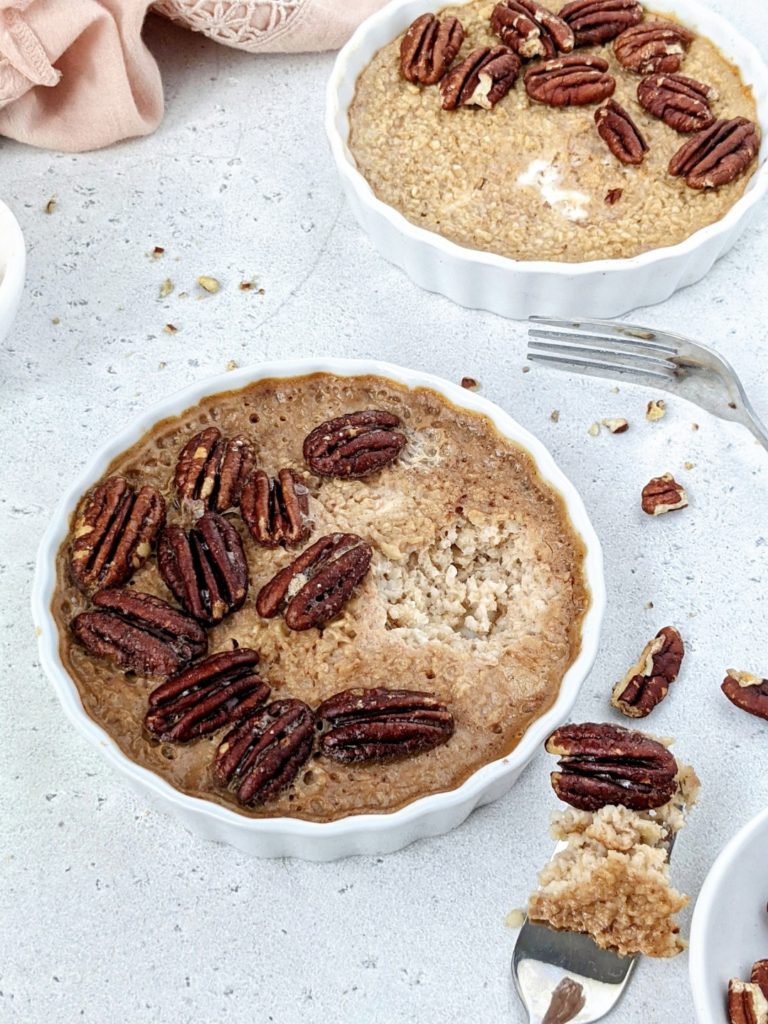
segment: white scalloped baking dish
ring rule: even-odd
[[[14,216],[8,207],[0,200],[0,342],[7,336],[16,314],[24,285],[26,257],[25,245],[21,230]]]
[[[294,856],[320,862],[355,854],[376,854],[394,851],[421,837],[441,834],[460,824],[475,807],[495,799],[508,789],[550,732],[566,720],[596,655],[605,602],[602,551],[579,494],[541,443],[490,401],[435,376],[376,361],[312,359],[275,362],[238,370],[199,382],[154,405],[100,449],[61,501],[39,547],[32,598],[33,617],[38,634],[41,661],[70,720],[143,797],[177,817],[197,835],[230,844],[250,854],[267,857]],[[128,759],[113,740],[84,711],[75,685],[60,660],[58,630],[51,611],[57,551],[67,536],[69,522],[80,496],[102,476],[112,459],[134,443],[160,420],[178,414],[207,396],[236,389],[263,378],[286,378],[324,371],[341,376],[380,375],[410,387],[430,387],[456,405],[486,415],[503,435],[525,448],[533,457],[540,474],[563,498],[573,525],[585,544],[584,572],[592,602],[583,621],[580,652],[565,675],[555,704],[530,726],[517,747],[508,756],[482,767],[455,790],[427,796],[391,813],[350,816],[327,824],[287,818],[253,819],[229,808],[183,794],[163,779]]]
[[[756,49],[724,19],[693,0],[659,0],[657,6],[718,43],[722,52],[740,68],[743,78],[753,88],[763,137],[758,167],[742,197],[721,220],[698,231],[678,245],[656,249],[628,259],[569,263],[542,261],[518,261],[461,246],[409,222],[399,211],[379,200],[357,167],[348,146],[349,127],[348,110],[354,96],[357,78],[376,52],[406,29],[413,19],[426,11],[436,11],[447,5],[447,0],[394,0],[366,20],[338,55],[327,89],[326,128],[335,161],[355,216],[382,255],[402,269],[421,287],[444,295],[462,305],[520,319],[533,315],[615,317],[637,307],[663,302],[677,290],[701,279],[735,243],[748,224],[752,209],[768,189],[768,69]]]

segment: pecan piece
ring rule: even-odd
[[[743,982],[738,979],[730,979],[728,989],[728,1011],[730,1024],[768,1024],[768,1000],[757,984]]]
[[[628,717],[640,718],[645,717],[666,697],[669,687],[677,678],[684,654],[684,645],[680,634],[673,626],[662,628],[644,648],[638,661],[613,688],[611,704]]]
[[[757,157],[760,145],[760,137],[756,125],[748,119],[739,117],[729,120],[719,120],[687,141],[672,158],[668,167],[670,175],[683,177],[689,187],[696,189],[716,188],[729,183],[739,177]]]
[[[291,469],[281,469],[276,480],[270,477],[261,469],[254,472],[243,488],[240,499],[240,509],[242,517],[255,541],[265,547],[275,547],[280,544],[293,545],[302,543],[310,536],[312,525],[309,516],[309,492],[298,476]]]
[[[128,588],[112,588],[94,593],[92,601],[98,610],[81,613],[73,620],[71,627],[77,639],[91,655],[113,661],[126,670],[150,677],[166,676],[177,671],[194,658],[207,651],[207,635],[199,623],[155,596]]]
[[[182,606],[197,619],[209,625],[219,622],[228,614],[242,606],[248,592],[248,569],[241,539],[236,529],[228,520],[213,512],[206,512],[187,534],[177,525],[166,527],[158,543],[157,562],[161,577]]]
[[[137,493],[121,476],[112,476],[97,486],[89,495],[74,525],[71,558],[71,574],[78,586],[84,591],[115,586],[126,582],[145,562],[151,551],[154,540],[165,520],[166,504],[161,494],[151,486],[143,486]]]
[[[410,26],[403,37],[400,48],[400,68],[402,76],[411,83],[423,85],[432,85],[437,83],[447,71],[459,51],[464,38],[464,31],[460,21],[454,17],[446,17],[441,21],[434,14],[426,13],[417,18]]]
[[[629,114],[623,107],[611,99],[606,105],[597,109],[595,113],[595,119],[598,133],[614,156],[623,164],[632,165],[641,164],[649,148],[642,133]]]
[[[316,711],[317,719],[328,723],[330,728],[322,734],[319,742],[320,750],[326,756],[342,763],[381,761],[417,754],[447,742],[454,732],[454,719],[450,712],[432,693],[382,688],[353,688],[336,694],[321,704]]]
[[[558,798],[581,810],[595,811],[609,804],[623,805],[633,810],[647,810],[661,806],[674,795],[677,765],[674,757],[662,744],[639,732],[608,724],[585,723],[578,725],[566,725],[552,733],[545,745],[546,751],[560,756],[559,771],[551,773],[551,783]]]
[[[232,438],[223,438],[217,427],[209,427],[194,436],[180,451],[174,477],[174,485],[180,500],[188,502],[199,502],[203,508],[221,513],[237,505],[243,484],[251,472],[255,460],[253,446],[242,434]]]
[[[627,29],[614,39],[614,53],[620,64],[629,70],[645,75],[664,73],[674,73],[679,70],[684,56],[694,39],[694,34],[680,24],[663,20],[656,20],[641,23]]]
[[[220,785],[234,792],[240,802],[246,805],[263,804],[276,796],[292,783],[311,753],[314,737],[314,716],[312,710],[300,700],[284,699],[252,711],[248,717],[227,734],[219,747],[213,768],[214,776]]]
[[[446,74],[440,86],[443,109],[452,110],[465,105],[476,105],[489,109],[505,96],[516,82],[520,68],[520,59],[510,50],[503,46],[478,48]]]
[[[613,40],[626,29],[640,23],[643,18],[643,9],[639,0],[573,0],[560,10],[560,16],[572,28],[577,46],[597,45]]]
[[[768,720],[768,679],[763,679],[750,673],[728,669],[726,677],[722,684],[721,688],[726,697],[739,708],[753,715]]]
[[[659,477],[653,478],[644,486],[641,496],[641,507],[646,514],[656,516],[687,507],[688,503],[687,495],[684,488],[677,482],[671,474],[667,473]]]
[[[253,709],[265,703],[270,693],[270,687],[254,673],[259,659],[258,652],[245,648],[215,654],[196,662],[181,672],[174,675],[149,694],[149,709],[145,718],[145,727],[163,740],[183,742],[213,733],[222,726],[236,724]]]
[[[567,53],[574,49],[574,35],[569,25],[560,17],[535,0],[502,0],[493,10],[490,20],[491,30],[509,47],[523,59],[529,59],[537,57],[550,58],[556,56],[558,52]]]
[[[764,996],[768,999],[768,958],[754,962],[751,972],[750,983],[758,985]]]
[[[532,66],[526,73],[524,79],[526,91],[531,98],[555,107],[570,106],[579,106],[602,101],[614,93],[616,85],[615,79],[608,72],[609,62],[597,56],[574,54]]]
[[[349,478],[363,477],[375,472],[396,459],[407,442],[405,435],[396,429],[400,424],[400,418],[389,412],[378,410],[366,410],[346,414],[322,423],[308,434],[303,445],[304,458],[313,472],[322,476]]]
[[[284,619],[289,628],[298,631],[321,626],[337,615],[369,568],[372,555],[371,549],[359,536],[352,534],[335,533],[321,538],[303,552],[262,587],[256,599],[256,608],[261,617],[272,618],[285,608]]]
[[[711,126],[715,119],[709,104],[717,98],[717,92],[709,86],[694,79],[679,74],[660,74],[647,77],[640,82],[637,89],[638,100],[643,108],[672,128],[681,133],[688,133],[702,130]]]

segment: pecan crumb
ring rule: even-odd
[[[612,206],[623,196],[623,189],[619,188],[615,188],[609,190],[606,194],[604,200],[606,204]]]
[[[626,432],[629,428],[629,424],[627,420],[623,418],[607,418],[602,420],[602,425],[606,427],[612,434],[617,434]]]
[[[52,318],[51,323],[55,326],[59,325],[61,321],[59,317],[58,316]]]
[[[46,203],[44,207],[44,212],[47,214],[52,214],[56,210],[57,206],[57,202],[55,197],[51,197]]]
[[[691,428],[694,432],[699,430],[699,424],[695,422],[691,424]]]
[[[156,244],[150,254],[151,258],[158,258],[164,255],[165,251],[164,247],[158,246]]]
[[[651,600],[645,603],[645,608],[649,610],[654,608],[654,604]]]
[[[550,418],[553,423],[558,423],[560,418],[560,412],[558,409],[554,409],[550,414]]]
[[[166,368],[168,364],[167,363],[166,361],[160,361],[158,364],[158,369],[162,370],[162,369]]]
[[[641,507],[646,514],[656,516],[675,510],[687,507],[689,503],[685,489],[677,482],[671,474],[667,473],[659,477],[651,479],[642,490],[641,501]]]
[[[167,323],[163,328],[164,333],[170,334],[174,334],[178,332],[178,328],[172,323]]]
[[[462,378],[460,383],[462,388],[469,390],[477,390],[479,387],[479,383],[476,379],[471,377],[466,376]]]
[[[646,412],[646,419],[651,422],[655,422],[660,420],[666,415],[666,402],[662,399],[648,401]]]
[[[688,461],[687,460],[684,464],[684,468],[689,471],[695,468],[696,464],[696,463]]]
[[[170,278],[166,278],[161,284],[159,290],[159,297],[164,298],[171,294],[174,289],[174,285]]]
[[[253,280],[244,280],[239,283],[239,290],[244,291],[252,290],[255,286]]]
[[[522,372],[524,373],[528,373],[530,372],[530,368],[529,366],[526,366],[522,367]]]
[[[202,275],[197,278],[197,284],[204,290],[210,294],[214,294],[218,292],[221,286],[219,281],[215,278],[210,276]]]
[[[600,433],[600,426],[599,422],[595,422],[588,428],[588,434],[593,437],[597,437]]]

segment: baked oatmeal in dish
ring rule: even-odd
[[[202,400],[183,414],[159,423],[111,464],[99,483],[82,497],[58,556],[53,610],[60,634],[60,654],[90,717],[102,726],[126,755],[186,793],[228,805],[251,816],[286,816],[326,822],[352,814],[393,811],[422,796],[458,787],[474,770],[511,752],[529,725],[555,702],[563,676],[579,652],[582,621],[590,602],[583,569],[584,550],[559,495],[541,479],[530,454],[498,433],[488,418],[454,406],[432,390],[407,388],[382,378],[314,376],[265,380]]]
[[[359,170],[378,198],[414,224],[465,247],[523,261],[583,262],[627,258],[682,242],[700,229],[721,219],[743,194],[758,164],[759,135],[755,99],[739,72],[710,39],[688,30],[668,14],[650,11],[635,0],[551,0],[545,7],[534,0],[474,0],[418,18],[407,32],[383,46],[359,76],[349,114],[349,148]]]

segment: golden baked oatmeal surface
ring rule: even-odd
[[[528,725],[555,701],[563,675],[579,651],[581,622],[589,602],[582,571],[583,548],[570,523],[562,499],[541,480],[529,455],[499,434],[487,418],[458,409],[428,389],[411,390],[375,377],[339,378],[323,374],[287,380],[267,380],[204,400],[181,416],[161,422],[108,468],[134,485],[151,483],[167,496],[170,522],[179,519],[171,487],[178,450],[201,428],[215,424],[226,435],[247,434],[256,448],[258,464],[270,474],[291,466],[307,480],[315,529],[308,543],[335,530],[360,534],[373,548],[372,568],[339,617],[322,628],[293,633],[281,618],[261,619],[253,606],[258,589],[298,552],[256,546],[236,511],[226,515],[242,535],[250,572],[250,591],[245,606],[209,631],[209,653],[250,646],[260,653],[259,673],[272,687],[272,699],[294,696],[314,707],[334,693],[358,685],[429,690],[448,703],[457,727],[449,743],[415,757],[384,764],[344,766],[313,756],[293,787],[262,807],[240,809],[243,813],[325,820],[360,812],[391,811],[423,795],[456,787],[479,766],[511,752]],[[142,728],[148,693],[158,683],[125,674],[111,663],[93,658],[74,642],[67,625],[89,602],[69,581],[67,543],[58,554],[58,587],[52,605],[61,633],[60,652],[89,714],[107,730],[127,755],[188,793],[236,805],[232,795],[214,790],[209,767],[222,733],[186,744],[161,743]],[[309,473],[302,457],[302,441],[312,428],[328,418],[365,407],[386,409],[400,416],[409,442],[398,460],[372,476],[358,480],[322,479]],[[172,601],[152,557],[134,577],[132,586]]]
[[[720,188],[697,191],[667,172],[670,159],[691,136],[680,134],[642,109],[635,94],[642,77],[621,67],[611,44],[576,49],[574,54],[597,53],[608,61],[617,84],[613,99],[625,107],[651,147],[639,167],[623,165],[609,151],[595,129],[594,114],[597,105],[555,108],[530,100],[522,81],[526,63],[514,88],[491,110],[470,106],[442,111],[439,88],[409,84],[399,73],[399,37],[381,49],[359,76],[350,114],[350,148],[359,169],[379,199],[400,211],[409,221],[461,245],[520,260],[578,262],[631,257],[650,250],[679,243],[703,227],[720,220],[744,192],[757,163],[736,180]],[[754,97],[737,70],[708,38],[696,36],[683,62],[679,73],[712,86],[718,94],[711,108],[716,118],[757,117]],[[499,45],[488,24],[494,3],[478,0],[465,5],[446,7],[440,14],[459,17],[466,33],[457,61],[478,47]],[[549,8],[559,12],[566,0],[550,0]]]

